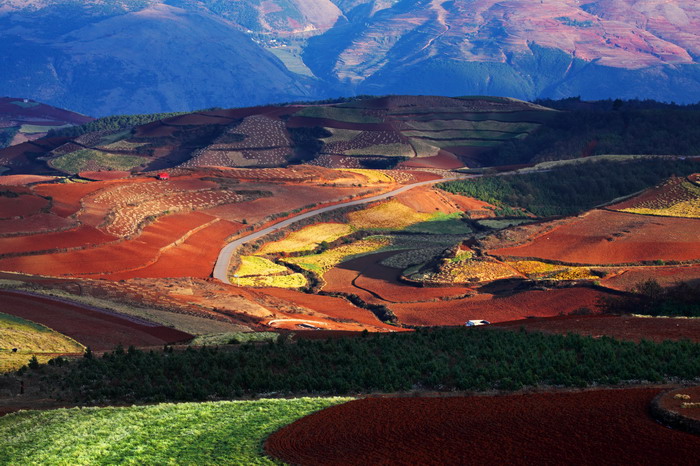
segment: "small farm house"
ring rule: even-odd
[[[470,320],[466,322],[465,325],[469,327],[485,325],[489,325],[490,323],[489,321],[485,320]]]
[[[169,180],[170,178],[169,174],[164,172],[165,173],[160,173],[157,175],[157,179],[160,180]]]

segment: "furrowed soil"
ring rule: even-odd
[[[3,302],[3,312],[12,315],[42,324],[65,335],[94,350],[112,350],[116,345],[130,346],[160,346],[167,343],[181,342],[191,339],[192,335],[164,326],[106,311],[102,311],[38,296],[10,292],[0,291],[0,296]]]
[[[700,455],[700,437],[667,428],[655,422],[648,413],[648,406],[660,389],[654,388],[523,394],[491,397],[483,396],[439,398],[368,398],[329,408],[296,421],[270,436],[265,447],[268,454],[292,464],[318,465],[325,464],[471,464],[475,465],[492,464],[526,465],[539,464],[589,464],[593,465],[654,464],[692,465]]]

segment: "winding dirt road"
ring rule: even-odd
[[[409,190],[422,186],[458,179],[460,177],[455,177],[419,182],[403,186],[395,190],[382,194],[370,197],[325,207],[303,213],[256,232],[253,232],[226,245],[221,251],[216,262],[213,273],[213,277],[227,284],[231,284],[228,278],[228,270],[231,259],[236,250],[245,243],[253,241],[274,232],[285,228],[296,222],[327,212],[346,207],[359,205],[378,201],[390,198]]]

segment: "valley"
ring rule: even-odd
[[[681,465],[700,448],[697,435],[663,427],[647,412],[657,394],[698,384],[700,373],[700,228],[700,196],[695,107],[659,103],[565,100],[546,106],[508,98],[411,96],[404,95],[246,108],[211,109],[179,114],[107,117],[53,130],[46,137],[0,149],[0,269],[0,346],[0,432],[8,441],[0,450],[12,463],[43,462],[248,463],[282,461],[301,464],[403,461],[418,455],[428,463],[479,463],[493,457],[493,444],[511,444],[497,458],[514,463],[525,452],[535,458],[579,456],[595,461],[613,453],[630,462],[653,455]],[[71,426],[102,424],[76,441]],[[673,407],[692,417],[695,392],[688,389],[688,408]],[[326,437],[335,456],[308,439]],[[21,425],[31,426],[32,435],[20,435]],[[67,408],[22,412],[18,409]]]

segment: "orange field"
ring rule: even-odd
[[[491,250],[490,253],[499,256],[527,257],[581,264],[618,264],[660,260],[667,261],[690,261],[700,259],[700,219],[655,217],[600,210],[595,210],[578,217],[574,218],[540,236],[532,238],[525,245]]]

